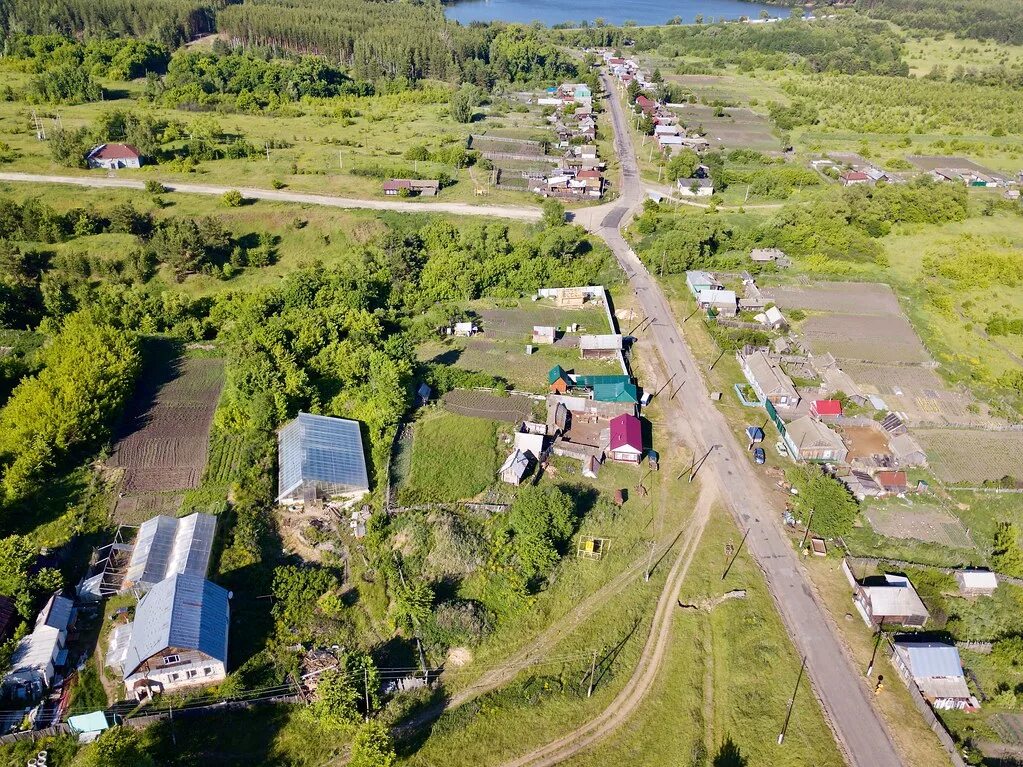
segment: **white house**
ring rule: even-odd
[[[130,144],[110,143],[96,146],[86,155],[86,162],[90,168],[101,168],[112,170],[123,168],[139,168],[142,163],[142,156],[137,148]]]
[[[32,632],[19,641],[12,656],[10,670],[3,679],[3,685],[17,698],[31,699],[37,697],[51,685],[57,669],[64,665],[67,659],[66,639],[69,628],[74,623],[75,613],[73,600],[53,594],[37,617]]]
[[[685,179],[677,179],[677,185],[678,193],[684,197],[710,197],[714,192],[714,187],[712,179],[706,178],[689,178]]]
[[[229,619],[229,591],[199,576],[178,574],[156,584],[137,604],[133,622],[118,626],[112,632],[106,665],[119,671],[129,694],[140,700],[157,693],[218,682],[226,677]]]

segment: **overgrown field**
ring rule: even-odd
[[[472,499],[494,482],[497,469],[497,427],[496,422],[482,418],[463,416],[438,410],[428,414],[415,425],[412,455],[411,474],[408,484],[400,491],[400,500],[407,503],[420,502],[449,502]]]

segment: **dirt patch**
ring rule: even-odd
[[[499,396],[488,392],[479,391],[457,390],[445,394],[442,399],[442,406],[451,412],[462,415],[514,423],[531,419],[534,401],[528,397],[520,395]]]
[[[864,513],[876,533],[892,538],[911,539],[934,543],[953,548],[972,549],[975,545],[960,520],[942,509],[936,507],[918,505],[911,508],[868,507]]]
[[[764,294],[779,305],[782,310],[800,308],[812,311],[820,311],[854,313],[863,315],[874,314],[889,315],[902,313],[897,298],[888,285],[873,283],[822,282],[807,286],[782,286],[765,289]]]
[[[889,454],[887,438],[881,430],[866,426],[845,426],[838,429],[849,448],[848,459],[851,462],[857,459],[870,459],[871,456],[879,454]]]
[[[473,656],[470,650],[465,647],[453,647],[448,652],[445,665],[449,668],[459,668],[470,664],[473,660]]]
[[[143,504],[147,510],[160,507],[160,513],[168,513],[175,502],[180,503],[180,495],[174,492],[198,487],[207,461],[210,427],[221,391],[224,363],[218,359],[179,357],[171,349],[161,348],[149,355],[144,372],[144,381],[134,396],[108,464],[112,468],[123,470],[121,493],[115,514],[119,522],[137,517]]]

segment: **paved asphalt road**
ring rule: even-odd
[[[873,692],[844,650],[828,615],[815,597],[797,555],[783,531],[779,510],[772,507],[752,462],[712,400],[661,289],[620,234],[618,227],[632,208],[642,201],[644,194],[624,112],[608,76],[602,77],[616,133],[615,146],[621,161],[623,177],[620,201],[606,216],[596,232],[609,244],[627,275],[646,316],[654,318],[651,325],[653,339],[674,383],[685,382],[678,394],[686,419],[677,425],[681,435],[699,457],[710,453],[698,473],[702,480],[718,483],[720,497],[726,502],[744,530],[749,530],[747,546],[764,572],[789,633],[800,653],[806,655],[808,675],[848,761],[856,767],[900,767],[902,763],[887,728],[872,703]]]
[[[235,188],[246,198],[290,202],[350,209],[391,210],[410,213],[435,212],[492,217],[528,221],[538,221],[541,215],[540,209],[534,206],[473,205],[465,203],[391,200],[368,200],[276,190],[160,181],[169,191],[219,196]],[[144,181],[103,176],[63,176],[6,172],[0,174],[0,181],[54,183],[100,188],[117,188],[144,189]]]

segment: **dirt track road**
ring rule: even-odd
[[[473,205],[466,203],[444,202],[417,202],[398,200],[369,200],[266,189],[172,182],[161,182],[169,191],[182,193],[218,196],[236,188],[245,198],[306,204],[351,209],[387,210],[410,213],[444,213],[510,219],[530,222],[539,220],[541,213],[536,206]],[[65,176],[5,172],[0,174],[0,181],[65,184],[94,188],[111,188],[144,189],[144,181],[103,176]]]
[[[689,571],[716,497],[713,484],[704,484],[685,532],[685,538],[670,571],[659,598],[649,633],[636,668],[625,686],[603,712],[577,729],[546,745],[505,763],[502,767],[547,767],[558,763],[600,741],[628,720],[638,709],[656,680],[670,643],[677,595]]]

